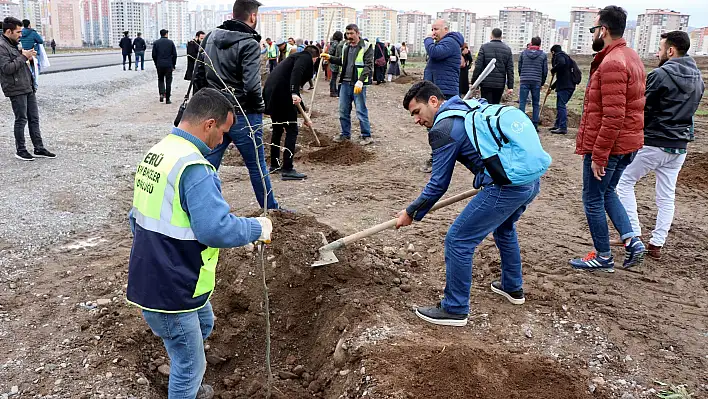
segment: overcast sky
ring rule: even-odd
[[[555,0],[481,1],[440,0],[436,1],[426,0],[339,0],[338,2],[351,6],[357,9],[363,9],[365,5],[381,4],[399,10],[420,10],[434,15],[438,11],[448,8],[458,7],[468,9],[474,12],[479,16],[498,15],[498,10],[503,7],[520,5],[529,7],[550,15],[559,21],[569,21],[570,6],[592,6],[602,7],[612,4],[622,6],[628,11],[630,20],[636,20],[638,14],[643,13],[646,8],[670,8],[690,15],[689,25],[693,27],[708,26],[708,0],[619,0],[615,3],[605,3],[592,0],[571,0],[559,1]],[[266,6],[307,6],[335,0],[320,1],[315,0],[259,0]],[[229,1],[217,0],[189,0],[192,5],[200,4],[206,5],[226,3]],[[565,4],[559,7],[559,3]]]

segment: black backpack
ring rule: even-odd
[[[575,85],[579,85],[581,83],[582,79],[582,73],[576,62],[571,58],[568,56],[569,61],[570,59],[571,65],[570,70],[573,84]]]

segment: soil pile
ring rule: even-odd
[[[310,162],[334,165],[341,165],[348,166],[363,163],[374,158],[374,154],[367,151],[361,146],[354,144],[349,141],[344,142],[322,148],[307,154],[304,159]]]
[[[414,83],[420,80],[421,80],[421,76],[416,74],[408,74],[410,75],[401,76],[394,80],[392,81],[399,84],[409,84]]]
[[[701,190],[705,190],[708,189],[708,153],[697,153],[689,152],[679,175],[678,182],[688,187]]]
[[[557,114],[555,109],[552,109],[547,107],[541,115],[541,120],[540,124],[544,127],[553,127],[555,123]],[[569,109],[567,111],[568,114],[567,125],[568,128],[578,128],[580,123],[581,115]],[[527,114],[530,119],[532,116],[532,111],[528,111]]]

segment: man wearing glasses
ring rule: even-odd
[[[626,12],[618,6],[607,6],[599,12],[590,31],[593,35],[592,49],[597,52],[591,65],[590,78],[585,93],[583,113],[576,140],[576,153],[583,156],[583,185],[582,198],[594,248],[587,257],[570,260],[570,265],[577,269],[614,272],[614,261],[610,247],[607,214],[618,231],[625,247],[625,256],[623,267],[628,268],[642,263],[644,257],[645,247],[632,227],[627,213],[619,199],[615,189],[625,169],[632,161],[638,150],[642,147],[644,138],[644,116],[646,75],[643,63],[635,51],[629,48],[622,37],[626,26]]]

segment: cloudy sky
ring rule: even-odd
[[[498,10],[503,7],[520,5],[529,7],[550,15],[560,21],[569,21],[570,6],[592,6],[603,7],[612,3],[605,3],[594,0],[568,0],[561,2],[554,0],[538,0],[530,1],[526,0],[508,1],[467,1],[441,0],[437,1],[423,0],[365,0],[361,1],[343,0],[337,0],[340,2],[361,10],[366,5],[382,4],[398,10],[418,10],[433,14],[446,8],[460,7],[468,9],[474,12],[479,16],[498,15]],[[615,4],[623,7],[628,11],[630,20],[635,20],[638,14],[642,13],[647,8],[669,8],[691,15],[689,22],[692,27],[708,26],[708,1],[702,0],[617,0]],[[335,0],[321,1],[317,0],[259,0],[266,6],[307,6]],[[217,0],[191,0],[190,3],[207,5],[224,2]],[[559,7],[559,3],[565,4]]]

